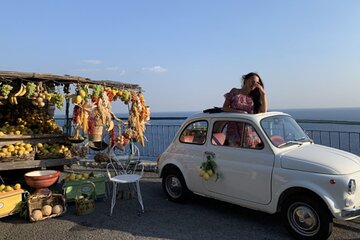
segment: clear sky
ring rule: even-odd
[[[270,109],[344,107],[360,107],[360,71],[360,0],[251,0],[246,1],[236,0],[117,0],[92,1],[88,0],[36,1],[4,1],[0,1],[0,70],[7,70],[77,75],[99,80],[111,80],[140,84],[145,91],[145,97],[153,112],[176,111],[199,111],[214,106],[223,106],[224,94],[234,87],[241,87],[241,76],[251,71],[259,73],[264,82],[268,97]],[[116,112],[124,110],[123,105],[115,104]]]

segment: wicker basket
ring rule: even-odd
[[[54,194],[50,193],[49,195],[31,195],[28,199],[28,208],[29,218],[31,222],[34,222],[51,218],[59,216],[65,213],[66,211],[66,202],[64,196],[61,194]],[[48,216],[44,216],[40,219],[35,219],[32,215],[33,211],[36,210],[41,210],[44,205],[49,205],[53,208],[56,204],[62,206],[62,212],[58,213],[52,213]]]
[[[36,160],[51,159],[56,159],[65,158],[65,154],[64,153],[60,154],[61,153],[53,154],[48,153],[50,154],[48,154],[36,153],[35,158]]]
[[[81,183],[79,187],[77,189],[77,193],[75,199],[75,204],[76,214],[79,215],[83,215],[88,214],[93,212],[95,208],[95,202],[96,194],[95,190],[96,188],[94,183],[90,181],[86,181],[86,182]],[[81,189],[85,188],[89,186],[90,190],[85,192],[90,192],[90,194],[83,194]]]
[[[35,159],[35,153],[34,151],[30,153],[25,155],[18,156],[4,157],[0,157],[0,163],[3,162],[8,162],[25,161],[30,161]]]

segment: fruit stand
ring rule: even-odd
[[[149,117],[149,108],[145,103],[141,88],[137,85],[105,80],[92,80],[88,78],[75,76],[20,72],[0,71],[0,173],[9,170],[41,168],[43,169],[74,164],[81,158],[85,158],[89,150],[85,146],[103,144],[107,146],[116,144],[120,147],[125,145],[132,141],[136,141],[144,145],[143,133],[145,129],[145,124]],[[129,119],[125,122],[117,118],[110,108],[113,101],[122,101],[129,111]],[[64,118],[62,127],[54,118],[56,109],[63,112]]]

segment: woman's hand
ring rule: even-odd
[[[264,88],[263,89],[262,85],[259,84],[261,83],[255,83],[255,88],[258,88],[261,95],[265,95],[266,94]]]

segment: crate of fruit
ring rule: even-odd
[[[28,199],[28,208],[29,218],[31,222],[35,222],[59,216],[65,213],[66,211],[66,202],[64,196],[61,194],[57,194],[51,193],[48,195],[44,195],[38,194],[30,195]]]
[[[80,190],[81,192],[89,195],[91,193],[91,189],[87,186],[85,186],[82,184],[89,181],[93,183],[95,187],[96,198],[101,198],[105,197],[105,178],[104,176],[100,174],[86,173],[70,173],[65,176],[65,178],[63,181],[63,188],[65,197],[67,202],[70,202],[75,200],[77,192]]]
[[[21,142],[17,142],[13,144],[7,144],[5,145],[0,148],[0,162],[8,162],[21,161],[25,161],[34,160],[35,156],[35,151],[32,145],[28,143],[29,144],[26,144]]]
[[[20,212],[21,208],[22,201],[24,190],[22,189],[21,188],[20,184],[16,184],[15,186],[6,185],[1,183],[0,188],[0,218],[4,217]]]
[[[69,158],[72,158],[71,153],[68,147],[64,144],[54,143],[56,144],[50,144],[44,143],[46,144],[38,144],[36,148],[36,153],[35,158],[36,160],[49,159]]]

